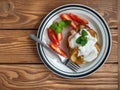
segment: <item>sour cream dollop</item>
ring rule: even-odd
[[[96,47],[95,46],[95,45],[97,41],[97,39],[95,37],[91,36],[91,34],[85,29],[83,29],[79,31],[81,32],[76,32],[73,30],[72,29],[71,34],[68,39],[69,45],[69,47],[75,49],[73,48],[78,47],[78,56],[79,56],[83,55],[84,57],[84,61],[89,62],[93,61],[98,55],[98,52]],[[82,30],[85,30],[86,31],[88,35],[86,36],[88,40],[88,41],[85,46],[81,46],[81,45],[76,43],[76,39],[81,36],[81,34]]]

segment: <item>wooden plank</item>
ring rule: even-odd
[[[0,89],[3,90],[34,90],[32,89],[39,90],[118,90],[118,75],[117,71],[118,71],[117,65],[119,64],[107,64],[103,65],[103,67],[95,73],[85,78],[81,79],[68,79],[62,78],[54,74],[47,69],[46,69],[44,65],[34,65],[36,64],[28,65],[18,65],[12,64],[14,65],[0,65]]]
[[[106,20],[111,28],[117,28],[117,24],[115,23],[119,22],[117,20],[117,0],[97,0],[93,1],[88,0],[59,0],[61,1],[55,0],[56,1],[50,0],[18,0],[0,0],[0,29],[37,29],[40,23],[45,16],[46,15],[52,10],[55,8],[64,4],[68,4],[72,3],[83,4],[87,5],[93,8],[99,12]],[[90,2],[92,1],[92,3]],[[52,5],[51,3],[52,1]]]
[[[118,30],[118,53],[117,51],[118,55],[118,64],[119,64],[118,68],[118,72],[119,76],[118,77],[119,81],[118,82],[119,90],[120,90],[120,16],[119,18],[120,14],[120,0],[118,0],[118,6],[117,4],[118,12],[118,16],[117,14],[119,22],[118,23],[118,27],[119,25]]]
[[[0,63],[41,63],[41,61],[38,56],[35,42],[29,38],[29,34],[32,33],[36,34],[37,30],[0,30]],[[113,42],[112,47],[111,53],[107,62],[117,62],[117,47],[118,41],[117,39],[118,35],[118,31],[114,29],[113,31],[113,29],[111,30]]]

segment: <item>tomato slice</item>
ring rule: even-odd
[[[48,36],[51,41],[52,42],[56,45],[59,46],[60,45],[59,41],[58,41],[55,33],[54,30],[50,29],[48,29]]]
[[[70,15],[65,14],[61,14],[61,18],[64,20],[70,20],[71,22],[71,26],[74,27],[72,28],[76,30],[77,29],[77,25],[75,23],[69,16]]]
[[[57,40],[60,41],[61,41],[63,37],[62,38],[62,33],[63,32],[57,34]]]
[[[76,15],[72,13],[69,14],[69,15],[71,19],[79,23],[84,25],[88,24],[88,21],[80,17],[79,17]]]
[[[68,57],[66,53],[60,48],[59,47],[52,43],[49,44],[49,45],[51,48],[52,49],[56,52],[62,56],[67,58]]]

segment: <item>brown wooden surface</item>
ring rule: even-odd
[[[45,66],[40,64],[36,65],[32,65],[26,64],[28,65],[0,65],[1,70],[0,71],[0,87],[4,90],[11,88],[11,90],[42,90],[40,89],[45,90],[117,90],[118,86],[118,68],[116,64],[108,64],[104,65],[101,69],[92,75],[87,77],[83,79],[68,79],[62,78],[56,75],[55,75],[48,70]],[[110,69],[107,68],[112,68],[112,70]]]
[[[110,27],[115,28],[117,27],[116,22],[117,24],[117,6],[117,0],[93,0],[95,1],[91,3],[90,0],[62,0],[58,1],[48,0],[16,0],[0,0],[1,2],[1,6],[4,7],[4,10],[1,10],[0,13],[0,28],[3,29],[33,29],[37,29],[41,21],[45,16],[46,15],[52,10],[57,7],[64,4],[73,3],[84,4],[89,6],[93,8],[103,15],[104,17],[107,21],[110,26]],[[12,7],[9,9],[7,8]],[[52,1],[52,5],[51,3]]]
[[[118,78],[119,76],[118,80],[119,78],[118,85],[119,86],[118,89],[120,90],[120,48],[119,50],[120,46],[120,16],[119,18],[120,12],[120,0],[118,0],[118,6],[117,4],[118,8],[118,22],[119,20],[118,25],[118,35],[119,33],[118,38],[118,62],[119,66],[118,69],[119,67],[118,72],[119,72],[118,75],[119,73]]]
[[[116,16],[120,16],[120,12],[118,13],[120,9],[118,3],[119,0],[65,0],[0,0],[0,90],[54,90],[118,90],[120,84],[118,80],[119,76],[118,75],[118,70],[120,73],[120,64],[118,69],[118,56],[120,56],[118,53],[118,46],[120,45],[118,42],[118,37],[120,34],[119,30],[118,32],[118,27],[120,24],[118,26],[118,18],[120,22],[120,18]],[[110,28],[112,36],[112,46],[111,53],[105,65],[102,66],[97,72],[93,74],[88,77],[81,79],[65,79],[58,76],[54,74],[45,67],[39,58],[38,54],[37,53],[36,46],[35,42],[29,39],[28,35],[31,33],[37,34],[37,29],[40,23],[45,16],[46,15],[52,10],[57,7],[64,4],[68,4],[69,3],[75,3],[88,5],[96,10],[104,17],[108,24]]]

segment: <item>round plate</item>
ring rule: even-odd
[[[41,40],[46,43],[49,43],[50,41],[47,34],[47,30],[53,22],[57,21],[61,21],[60,16],[62,13],[73,13],[81,17],[87,19],[89,23],[88,26],[89,26],[96,31],[99,37],[99,42],[101,46],[101,50],[97,58],[93,61],[87,64],[79,65],[82,67],[77,71],[79,72],[74,72],[69,69],[69,68],[62,64],[58,62],[58,60],[55,55],[54,55],[47,50],[39,44],[37,42],[37,48],[39,55],[43,62],[50,70],[59,75],[63,77],[70,78],[81,78],[89,75],[94,72],[102,65],[103,65],[106,60],[107,56],[108,57],[111,47],[111,37],[109,28],[107,24],[101,15],[97,12],[91,8],[87,6],[79,4],[68,4],[59,7],[51,11],[44,19],[39,27],[37,35],[37,37]],[[61,47],[64,51],[68,52],[68,50],[65,44],[66,37],[66,33],[68,33],[72,28],[69,27],[64,30],[63,31],[63,38],[64,38],[61,43]]]

